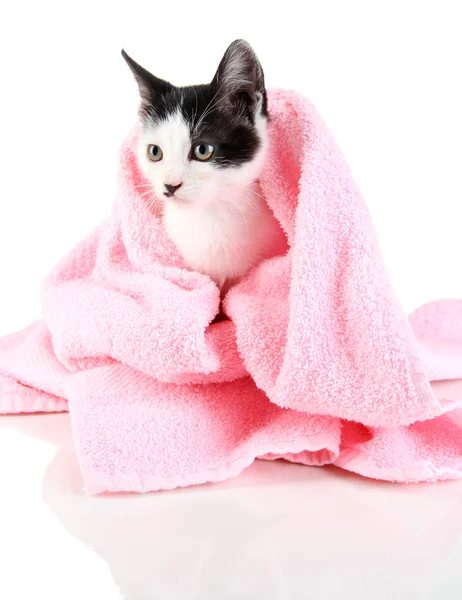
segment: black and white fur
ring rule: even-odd
[[[245,41],[237,40],[229,46],[210,84],[178,87],[156,77],[139,65],[122,50],[123,55],[137,81],[141,97],[140,118],[139,162],[146,177],[152,184],[154,194],[149,200],[161,203],[163,224],[167,233],[191,268],[207,275],[224,291],[237,281],[261,260],[278,252],[285,241],[282,231],[262,196],[258,181],[263,165],[267,143],[268,110],[263,70],[253,50]],[[214,149],[211,158],[205,161],[196,159],[194,152],[196,147]],[[148,156],[151,145],[162,150],[162,159],[155,162]]]

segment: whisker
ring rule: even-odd
[[[142,198],[147,195],[150,194],[154,193],[154,190],[150,189],[146,191],[141,194],[139,194],[139,197]]]
[[[223,86],[223,84],[221,84],[218,89],[217,91],[208,104],[204,110],[195,127],[193,131],[193,135],[194,134],[199,126],[202,122],[203,120],[207,110],[214,100],[220,91]]]
[[[235,91],[232,89],[226,94],[220,98],[211,106],[210,105],[223,86],[223,83],[215,94],[211,101],[209,103],[204,111],[201,116],[192,133],[195,134],[198,128],[202,123],[206,117],[219,108],[220,101],[221,103]]]

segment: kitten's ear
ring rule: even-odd
[[[171,90],[173,86],[170,83],[156,77],[137,63],[123,49],[121,53],[127,63],[133,74],[138,85],[140,94],[142,100],[142,104],[151,104],[155,103],[155,98],[157,94],[163,94]]]
[[[245,40],[236,40],[227,49],[222,59],[211,85],[215,88],[220,102],[220,107],[235,107],[243,103],[255,109],[260,101],[262,111],[266,116],[266,95],[263,70],[259,61],[251,46]]]

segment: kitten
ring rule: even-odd
[[[137,81],[141,98],[139,114],[141,127],[139,146],[139,161],[144,174],[152,184],[156,197],[162,204],[162,221],[166,231],[189,267],[210,277],[224,293],[262,259],[281,253],[286,248],[286,238],[262,195],[258,180],[263,166],[267,144],[268,110],[263,70],[253,50],[245,41],[237,40],[229,46],[210,84],[178,87],[156,77],[139,65],[122,50],[122,54]]]

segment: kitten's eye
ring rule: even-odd
[[[154,162],[157,162],[161,160],[163,156],[163,153],[160,147],[156,145],[148,145],[147,150],[147,155],[150,160]]]
[[[214,153],[215,149],[214,145],[202,143],[197,145],[193,148],[193,153],[195,158],[200,161],[207,161],[211,158]]]

